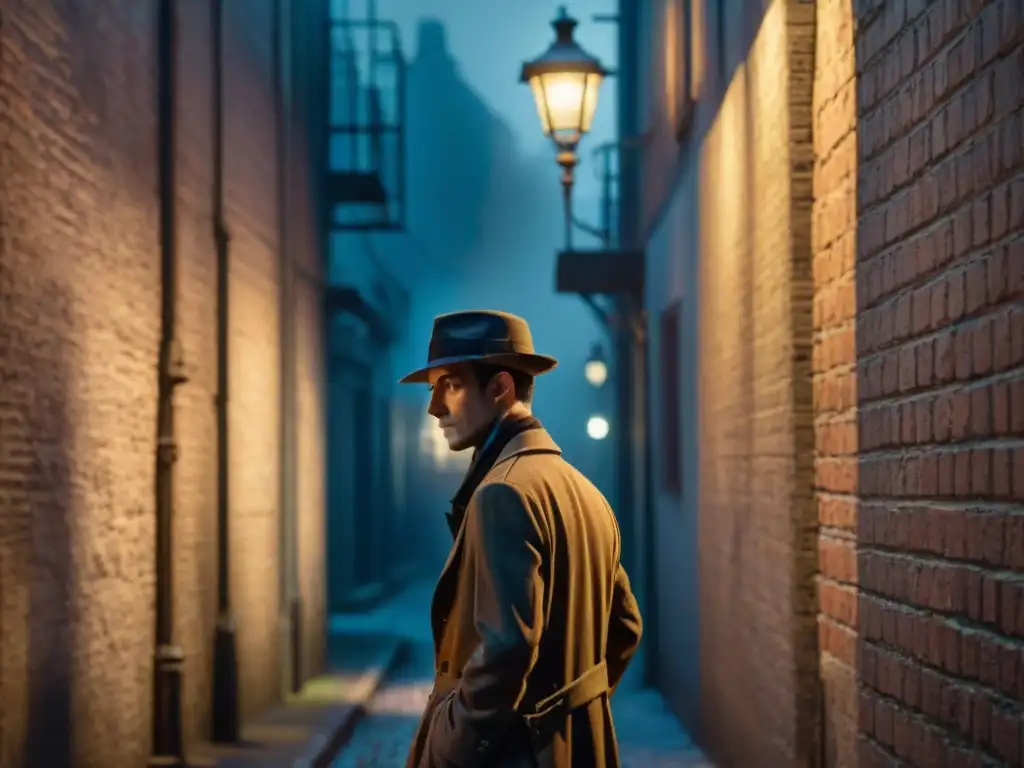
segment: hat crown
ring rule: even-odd
[[[492,361],[538,375],[553,369],[558,362],[550,356],[537,354],[534,350],[532,334],[526,320],[516,315],[494,310],[467,310],[435,316],[428,352],[427,366],[402,378],[403,382],[425,381],[427,370],[468,361]]]
[[[494,311],[473,310],[444,314],[435,318],[432,337],[432,342],[441,340],[474,341],[487,341],[511,343],[519,347],[521,352],[532,351],[532,336],[527,322],[522,318],[512,314]]]
[[[447,358],[503,354],[533,354],[532,336],[527,323],[523,318],[505,312],[478,310],[472,310],[441,315],[435,318],[428,354],[428,364]]]

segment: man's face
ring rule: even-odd
[[[438,423],[451,450],[461,451],[474,446],[475,439],[479,439],[480,432],[498,416],[499,405],[487,392],[481,382],[477,382],[470,368],[465,365],[455,365],[450,367],[434,369],[429,374],[431,396],[428,413],[438,419]]]

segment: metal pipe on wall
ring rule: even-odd
[[[619,516],[622,541],[622,561],[625,568],[632,574],[637,570],[636,547],[637,517],[641,512],[634,507],[633,447],[634,427],[632,420],[633,412],[633,389],[635,382],[633,373],[633,338],[631,297],[623,294],[612,297],[612,325],[614,380],[616,437],[615,446],[617,512]],[[639,591],[640,584],[633,585]]]
[[[656,524],[652,493],[653,472],[652,467],[653,453],[651,443],[651,410],[649,401],[650,339],[647,316],[642,301],[638,300],[634,320],[631,367],[633,382],[632,415],[633,433],[632,437],[633,483],[634,508],[637,512],[636,538],[637,562],[641,570],[636,575],[644,605],[646,646],[643,658],[644,681],[656,685],[658,608],[657,595],[657,580]]]
[[[280,296],[280,489],[281,494],[279,515],[281,551],[279,579],[279,628],[282,653],[281,682],[282,691],[297,693],[303,683],[301,626],[302,606],[298,586],[296,454],[297,427],[294,271],[291,254],[291,197],[290,192],[292,84],[291,68],[292,6],[289,0],[274,0],[273,37],[274,71],[277,82],[275,90],[275,114],[277,145],[277,196],[279,239],[278,245]]]
[[[161,330],[158,365],[157,438],[155,484],[156,645],[154,655],[153,736],[151,766],[178,766],[184,764],[181,711],[183,652],[174,642],[173,619],[173,510],[174,465],[177,457],[174,423],[174,394],[176,387],[186,381],[176,334],[178,275],[176,230],[176,202],[177,36],[176,4],[173,0],[159,0],[157,27],[157,77],[159,224],[161,264]]]
[[[630,365],[622,372],[632,380],[633,397],[622,405],[635,423],[631,443],[632,468],[629,472],[637,518],[637,559],[642,571],[633,577],[645,599],[645,652],[643,658],[645,679],[652,683],[656,676],[658,652],[657,571],[653,485],[653,448],[651,444],[651,406],[648,401],[650,365],[649,334],[642,299],[635,306],[638,332],[629,346]],[[618,133],[624,144],[619,156],[619,181],[618,185],[619,215],[618,227],[620,244],[630,248],[639,246],[640,186],[639,161],[642,142],[637,146],[628,137],[640,137],[639,76],[639,28],[640,4],[632,0],[618,0]]]
[[[213,651],[212,718],[212,740],[216,743],[236,743],[239,739],[239,722],[237,632],[230,601],[230,479],[228,406],[229,392],[229,317],[230,235],[226,225],[224,202],[224,17],[223,0],[214,0],[210,3],[213,73],[212,139],[213,143],[212,228],[216,251],[217,296],[216,323],[217,364],[216,426],[217,444],[216,461],[218,481],[217,510],[217,601],[218,612]]]

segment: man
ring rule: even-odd
[[[447,515],[454,543],[437,584],[430,609],[436,658],[434,687],[410,751],[407,768],[492,768],[496,766],[554,768],[616,768],[620,763],[608,699],[640,643],[642,620],[621,561],[621,541],[615,517],[603,495],[560,455],[560,450],[530,411],[534,377],[554,369],[557,360],[534,352],[530,328],[521,317],[494,311],[468,311],[435,318],[427,365],[400,380],[431,385],[429,413],[436,418],[452,451],[474,449],[473,461]]]

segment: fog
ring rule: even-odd
[[[424,363],[433,317],[444,312],[474,308],[500,309],[522,315],[530,322],[537,350],[559,358],[559,368],[537,380],[534,410],[570,460],[612,496],[612,438],[594,442],[586,434],[587,419],[597,412],[607,416],[611,405],[610,387],[597,390],[586,384],[582,369],[594,343],[604,341],[604,331],[579,296],[554,293],[556,254],[563,244],[563,206],[553,144],[543,136],[530,88],[519,81],[521,63],[539,55],[551,44],[558,3],[528,0],[512,3],[469,3],[464,0],[384,0],[376,4],[378,17],[396,22],[408,65],[406,116],[406,206],[404,231],[341,236],[336,263],[353,272],[366,266],[355,262],[370,259],[391,282],[401,285],[408,298],[408,316],[402,336],[390,351],[393,378]],[[441,558],[451,542],[442,515],[468,461],[468,454],[452,456],[442,444],[435,420],[426,415],[427,392],[423,386],[395,386],[396,421],[408,441],[406,513],[417,542],[429,542],[433,560]],[[615,82],[610,77],[603,86],[593,131],[583,142],[575,201],[577,217],[597,222],[600,196],[598,169],[589,152],[615,135]],[[580,22],[576,39],[609,68],[615,68],[615,25],[594,23],[592,15],[614,13],[614,2],[589,0],[567,7]],[[575,247],[596,247],[594,240],[581,233],[574,238]],[[353,18],[365,13],[365,4],[352,2],[347,10]]]

